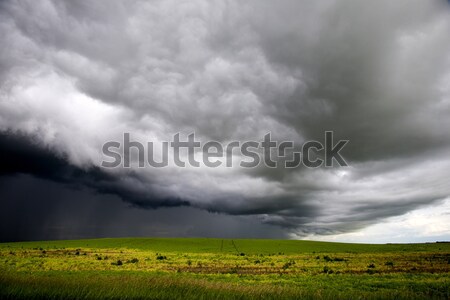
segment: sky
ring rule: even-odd
[[[219,0],[165,1],[115,0],[107,1],[5,0],[0,2],[0,187],[0,241],[136,236],[309,239],[329,241],[389,243],[400,242],[429,242],[450,240],[450,7],[447,0],[313,1],[280,0],[223,1]],[[137,168],[138,156],[132,156],[132,168],[103,168],[102,146],[109,141],[121,141],[124,133],[129,133],[135,141],[160,145],[178,132],[184,139],[192,132],[200,142],[260,141],[268,132],[276,141],[293,141],[297,147],[307,141],[323,141],[325,131],[333,131],[335,140],[349,140],[341,154],[349,166],[287,168],[260,166],[251,170],[237,166],[212,168],[206,166],[181,168],[173,164],[163,168]],[[233,160],[242,158],[234,152]]]

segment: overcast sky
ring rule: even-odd
[[[450,240],[450,6],[447,0],[313,1],[275,1],[174,1],[89,1],[7,0],[0,3],[0,241],[117,236],[182,236],[288,238],[367,242],[406,242]],[[311,169],[303,167],[293,169],[260,167],[255,169],[193,167],[181,168],[171,165],[165,168],[101,169],[102,145],[109,140],[121,141],[124,132],[129,132],[135,141],[161,143],[179,132],[185,137],[194,131],[200,141],[260,141],[268,131],[276,141],[291,140],[298,146],[308,140],[323,141],[324,131],[333,131],[336,139],[350,140],[342,153],[349,166]]]

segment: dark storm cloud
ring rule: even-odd
[[[229,216],[221,214],[214,214],[186,206],[145,210],[130,206],[113,195],[100,194],[88,188],[79,188],[75,189],[70,185],[24,175],[0,176],[0,197],[3,208],[0,212],[0,242],[34,240],[77,239],[82,238],[150,236],[169,237],[191,237],[240,238],[258,237],[263,238],[285,238],[286,234],[280,229],[272,226],[260,224],[257,219],[249,217]]]
[[[18,174],[28,174],[40,178],[71,185],[75,188],[89,187],[100,193],[117,195],[124,200],[134,205],[149,208],[181,206],[189,206],[188,202],[181,199],[162,198],[162,196],[153,194],[151,190],[147,190],[143,192],[122,183],[120,178],[106,173],[98,167],[94,166],[84,169],[69,164],[66,158],[57,156],[54,152],[39,145],[30,137],[18,134],[14,134],[0,133],[0,176],[8,176]],[[128,176],[136,180],[140,180],[137,176],[131,173]]]
[[[282,226],[301,236],[313,233],[324,234],[352,231],[439,201],[449,196],[450,134],[450,9],[447,1],[310,1],[253,1],[242,3],[226,1],[135,1],[125,2],[47,1],[0,2],[0,30],[6,45],[0,51],[0,127],[5,136],[19,132],[34,139],[45,151],[48,164],[14,162],[6,165],[4,173],[19,172],[39,175],[44,178],[87,186],[101,192],[117,194],[124,200],[142,207],[188,204],[197,208],[234,215],[254,215],[264,223]],[[292,140],[298,145],[309,139],[322,140],[326,130],[333,130],[336,138],[350,140],[343,153],[350,167],[322,169],[271,169],[263,167],[251,170],[233,169],[179,169],[172,166],[162,169],[98,170],[101,145],[108,140],[120,140],[123,132],[131,132],[134,138],[143,142],[168,140],[175,132],[194,133],[202,140],[229,141],[233,139],[260,140],[269,130],[276,140]],[[32,160],[34,154],[11,143],[9,151]]]
[[[317,24],[317,18],[313,18],[315,33],[313,37],[306,35],[311,32],[307,29],[292,34],[296,37],[288,39],[282,35],[290,33],[289,27],[300,28],[305,21],[299,18],[296,25],[281,23],[281,29],[274,32],[270,21],[265,23],[269,33],[264,36],[265,53],[274,61],[288,68],[300,68],[305,84],[296,89],[290,98],[270,112],[280,121],[301,132],[307,137],[318,139],[328,127],[333,129],[339,138],[346,138],[352,141],[346,150],[347,158],[356,161],[378,160],[422,154],[427,150],[448,145],[448,132],[440,129],[449,125],[446,117],[449,112],[448,104],[442,105],[448,95],[442,93],[436,87],[448,73],[448,50],[450,46],[450,39],[443,36],[449,31],[448,23],[442,20],[448,16],[448,8],[444,1],[424,4],[416,2],[406,9],[404,5],[387,5],[385,1],[369,4],[359,1],[348,1],[323,12],[323,18]],[[283,14],[291,15],[297,13],[280,8]]]

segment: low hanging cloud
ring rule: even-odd
[[[103,193],[115,194],[131,204],[145,208],[168,206],[190,206],[223,214],[257,216],[262,222],[284,227],[298,236],[351,232],[416,209],[437,203],[450,195],[450,38],[450,7],[448,1],[378,1],[371,3],[356,1],[283,1],[276,4],[269,1],[141,1],[113,1],[92,3],[88,1],[24,1],[0,1],[0,30],[3,45],[0,51],[0,117],[2,174],[23,173],[75,185],[87,186]],[[294,169],[187,168],[101,169],[100,165],[102,144],[110,140],[121,140],[123,132],[131,132],[134,139],[144,142],[169,140],[175,132],[194,133],[203,141],[260,140],[269,131],[276,140],[292,140],[298,145],[307,140],[323,140],[323,133],[333,130],[336,138],[350,140],[343,153],[349,166],[340,168]]]

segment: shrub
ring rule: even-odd
[[[284,270],[285,270],[289,268],[290,267],[296,263],[294,261],[290,261],[286,263],[282,266],[283,271]]]
[[[129,263],[137,263],[140,261],[136,258],[134,258],[130,260]]]
[[[110,263],[113,265],[119,266],[123,265],[123,262],[121,260],[117,260],[117,262]]]
[[[375,266],[372,262],[369,266],[368,264],[368,268],[375,268]]]
[[[391,261],[389,261],[384,264],[387,266],[393,267],[394,265],[395,264]]]
[[[159,255],[155,258],[158,260],[166,260],[167,258],[168,257],[161,255]]]
[[[347,261],[343,258],[341,258],[335,257],[333,260],[333,261],[338,262]]]
[[[326,255],[323,257],[325,261],[330,262],[338,262],[347,261],[343,258],[335,257],[336,258],[331,258],[330,256]]]

